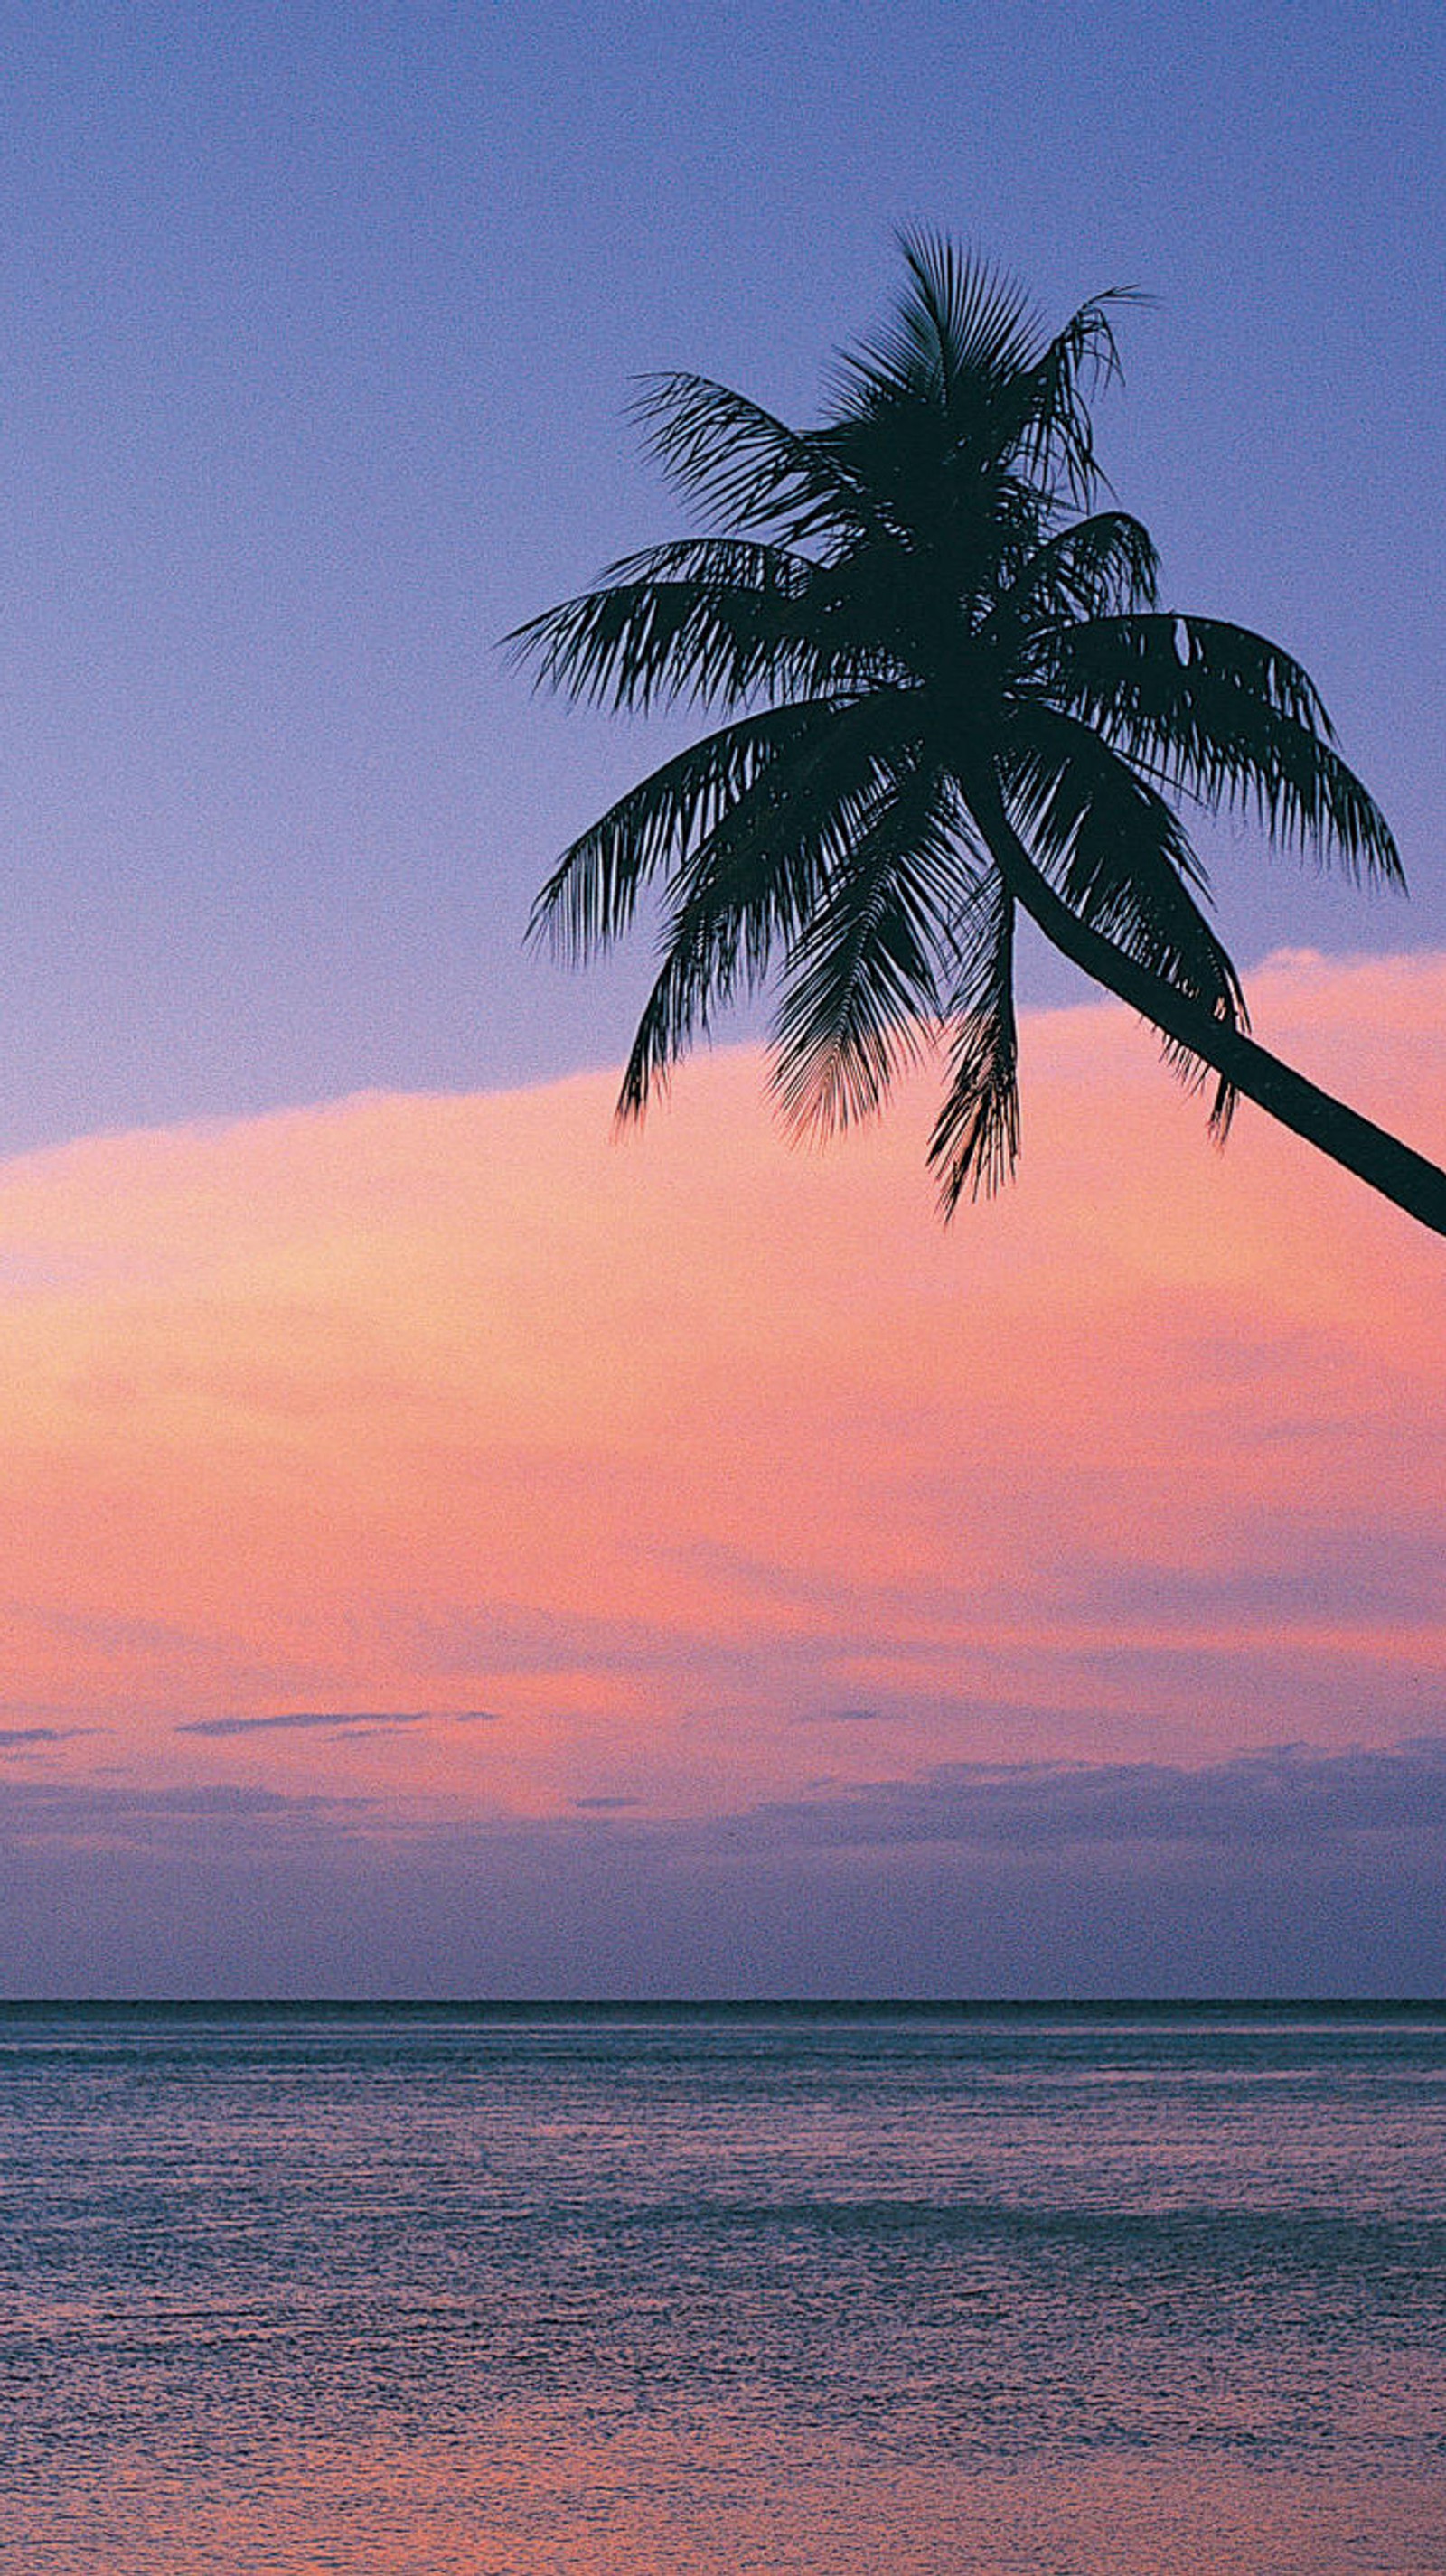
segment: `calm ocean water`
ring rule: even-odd
[[[1334,2576],[1446,2569],[1446,2014],[1188,2012],[29,2008],[0,2009],[0,2563],[31,2576],[636,2576],[637,2571],[871,2571],[871,2576]]]

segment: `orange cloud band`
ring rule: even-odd
[[[0,1753],[59,1772],[329,1784],[476,1813],[624,1799],[678,1814],[962,1759],[1205,1755],[1273,1738],[1385,1742],[1440,1721],[1443,1247],[1246,1108],[1223,1155],[1126,1014],[1092,1006],[1026,1021],[1024,1162],[1013,1189],[940,1229],[922,1169],[930,1090],[909,1090],[887,1122],[823,1154],[789,1152],[761,1106],[758,1056],[737,1050],[694,1067],[642,1135],[611,1143],[609,1079],[458,1099],[371,1096],[230,1125],[93,1139],[0,1170],[4,1645]],[[1288,959],[1261,972],[1252,998],[1265,1039],[1437,1156],[1446,1150],[1446,959]],[[177,1734],[196,1721],[289,1716],[338,1722]]]

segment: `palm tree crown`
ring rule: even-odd
[[[1155,548],[1141,523],[1102,501],[1088,398],[1118,367],[1110,296],[1097,297],[1048,338],[1016,289],[938,239],[905,237],[906,289],[887,329],[841,362],[832,408],[820,428],[798,433],[736,392],[689,374],[650,379],[638,405],[654,450],[703,530],[615,564],[599,587],[534,619],[511,640],[543,682],[623,710],[692,701],[717,725],[629,792],[567,850],[538,898],[533,923],[574,958],[594,954],[627,930],[644,887],[661,879],[666,910],[661,965],[629,1056],[620,1108],[634,1115],[723,1004],[777,977],[775,1081],[790,1124],[827,1131],[878,1108],[900,1064],[941,1045],[947,1081],[930,1151],[946,1210],[1010,1170],[1019,1138],[1012,950],[1021,909],[1076,962],[1153,1022],[1188,1080],[1214,1079],[1212,1121],[1222,1132],[1241,1090],[1444,1233],[1446,1176],[1255,1045],[1237,973],[1202,909],[1207,883],[1176,806],[1246,810],[1270,835],[1362,875],[1400,882],[1400,861],[1385,818],[1340,757],[1318,692],[1291,656],[1244,628],[1160,609]]]

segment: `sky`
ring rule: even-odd
[[[1043,955],[1025,957],[1025,1159],[1013,1189],[941,1229],[922,1169],[928,1086],[828,1155],[787,1151],[769,1120],[755,1027],[742,1023],[636,1137],[611,1138],[616,1068],[651,969],[647,941],[583,979],[522,947],[528,903],[561,845],[678,736],[533,699],[498,647],[508,628],[679,519],[625,418],[640,373],[696,367],[808,421],[833,354],[886,308],[901,223],[945,228],[1018,273],[1052,320],[1104,286],[1140,287],[1101,441],[1118,497],[1152,525],[1171,602],[1260,626],[1303,657],[1402,842],[1410,900],[1330,885],[1233,830],[1210,838],[1221,913],[1266,1041],[1432,1154],[1446,1153],[1446,871],[1442,865],[1442,24],[1426,7],[947,6],[468,7],[7,8],[0,272],[8,913],[0,1020],[1,1991],[24,1993],[1433,1992],[1446,1974],[1439,1246],[1247,1110],[1223,1155],[1141,1031]]]

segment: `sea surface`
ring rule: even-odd
[[[1439,2576],[1446,2567],[1446,2012],[1396,2009],[606,2008],[0,2006],[0,2566],[41,2576],[745,2576],[1169,2576]]]

